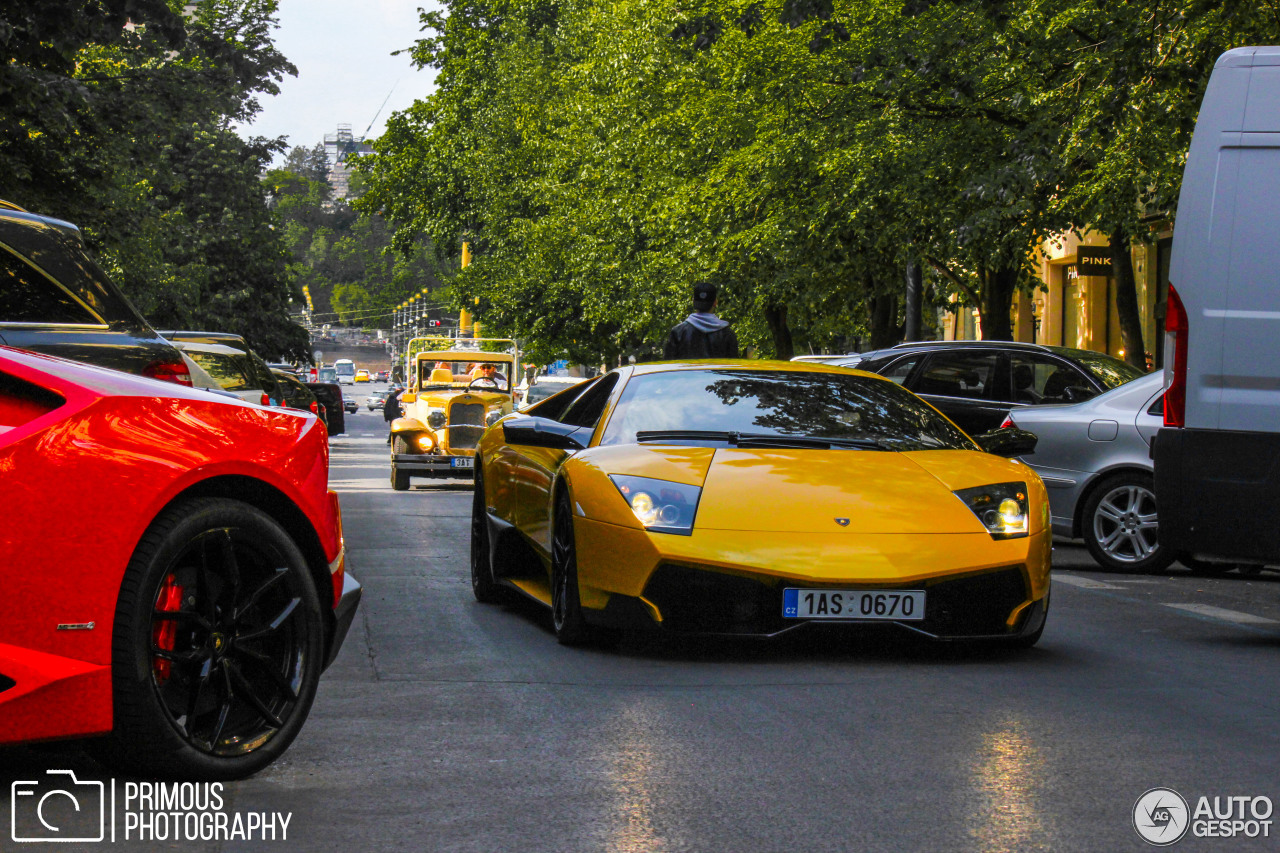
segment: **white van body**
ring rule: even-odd
[[[1238,48],[1220,56],[1201,106],[1185,170],[1175,225],[1170,270],[1169,333],[1166,337],[1166,426],[1157,435],[1153,453],[1161,539],[1181,551],[1203,556],[1280,561],[1280,399],[1280,46]],[[1177,301],[1181,304],[1186,330],[1176,331]]]
[[[337,381],[341,384],[354,384],[356,369],[354,362],[349,359],[339,359],[334,362],[334,366],[337,377]]]

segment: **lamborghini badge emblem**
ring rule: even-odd
[[[850,522],[850,518],[834,518],[835,522],[842,527],[846,527]]]

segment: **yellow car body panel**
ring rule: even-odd
[[[607,615],[616,598],[634,602],[654,625],[668,623],[672,597],[658,602],[649,588],[656,577],[669,569],[742,579],[781,594],[781,588],[953,590],[970,579],[1005,583],[997,629],[982,636],[1026,630],[1020,621],[1035,605],[1042,625],[1050,584],[1051,535],[1047,496],[1040,478],[1027,465],[972,449],[894,451],[842,448],[711,447],[661,443],[598,445],[625,384],[635,377],[667,370],[730,368],[845,374],[858,372],[816,363],[711,361],[626,367],[587,449],[576,451],[508,445],[498,424],[481,440],[486,508],[496,522],[507,526],[537,557],[534,586],[540,591],[551,585],[551,536],[558,489],[566,489],[572,514],[580,604],[585,612]],[[611,477],[615,475],[641,477],[701,488],[692,529],[687,535],[646,530]],[[1026,484],[1029,534],[997,539],[953,491],[1014,482]],[[890,381],[873,374],[858,374],[875,381]]]

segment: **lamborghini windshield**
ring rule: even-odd
[[[424,390],[436,390],[450,388],[509,393],[509,380],[507,374],[511,366],[505,362],[480,362],[463,359],[420,359],[418,363],[419,375],[419,389]]]
[[[958,429],[927,404],[892,382],[854,374],[721,368],[712,370],[678,370],[635,376],[628,382],[602,438],[602,444],[659,442],[708,446],[819,447],[878,450],[975,449],[975,445]]]

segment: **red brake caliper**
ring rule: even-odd
[[[156,610],[164,612],[176,612],[180,610],[183,596],[183,587],[177,583],[174,575],[170,574],[163,581],[156,602]],[[155,648],[171,651],[175,648],[177,621],[165,619],[157,622],[153,628],[153,641]],[[159,684],[165,684],[171,675],[171,661],[156,656],[153,661],[156,679]]]

